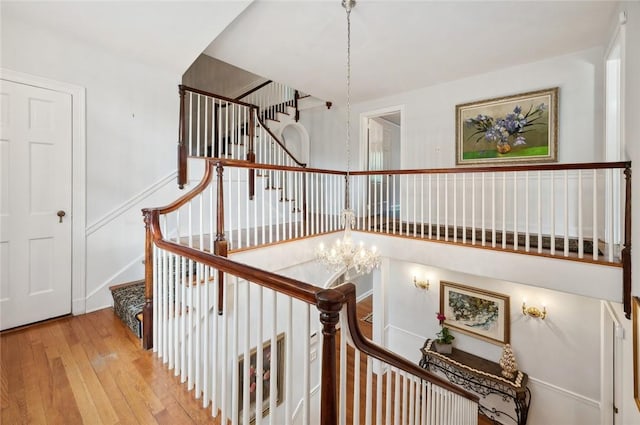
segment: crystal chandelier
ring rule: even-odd
[[[351,106],[350,102],[351,82],[351,29],[350,12],[356,4],[356,0],[342,0],[342,6],[346,9],[347,23],[347,111],[347,126],[346,149],[347,166],[346,185],[345,208],[342,212],[341,223],[344,229],[342,238],[336,240],[329,250],[325,248],[324,244],[320,244],[316,252],[316,258],[333,271],[345,270],[348,279],[356,276],[369,273],[380,265],[380,256],[375,247],[367,249],[362,242],[354,244],[351,234],[355,221],[354,211],[350,207],[350,172]]]

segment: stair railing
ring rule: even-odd
[[[258,107],[259,115],[262,120],[278,120],[278,113],[288,114],[287,108],[290,107],[294,109],[294,118],[297,120],[299,116],[298,105],[298,100],[300,96],[297,90],[280,83],[269,80],[242,94],[236,98],[239,100],[250,103]]]
[[[212,415],[220,418],[220,423],[245,424],[253,420],[261,425],[264,412],[268,411],[270,423],[291,423],[294,418],[296,405],[302,405],[302,424],[314,423],[313,417],[319,413],[321,425],[338,424],[336,327],[341,309],[346,308],[348,327],[357,349],[374,359],[385,362],[412,387],[429,388],[429,403],[443,408],[429,418],[428,424],[477,424],[478,398],[361,337],[354,314],[355,288],[351,283],[334,289],[325,289],[236,262],[197,248],[181,244],[178,236],[167,237],[168,222],[176,218],[170,216],[199,195],[193,191],[181,200],[165,208],[144,210],[147,229],[147,305],[144,312],[145,346],[153,349],[167,366],[206,408],[211,408]],[[312,357],[321,352],[321,362],[314,363]],[[314,334],[323,336],[313,343]],[[259,406],[252,411],[251,405]]]
[[[187,182],[187,161],[189,157],[247,160],[251,162],[271,161],[275,165],[305,166],[294,158],[291,153],[277,137],[267,129],[259,116],[259,107],[253,104],[229,98],[182,85],[179,85],[180,101],[180,116],[178,150],[178,184],[181,189]]]

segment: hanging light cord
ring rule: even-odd
[[[351,26],[350,15],[352,7],[355,5],[355,1],[346,0],[342,3],[346,10],[347,16],[347,70],[346,74],[347,92],[347,117],[346,124],[347,122],[346,151],[347,163],[346,184],[345,205],[346,209],[350,209],[350,153],[351,131],[351,53]]]

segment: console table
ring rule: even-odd
[[[513,379],[504,378],[501,373],[502,369],[499,364],[463,351],[453,348],[451,354],[443,354],[435,351],[434,340],[427,339],[421,350],[422,358],[419,364],[422,368],[441,371],[450,381],[484,397],[490,394],[496,394],[502,397],[503,401],[514,400],[516,417],[510,415],[494,408],[490,409],[479,404],[479,410],[493,419],[497,416],[504,415],[512,419],[519,425],[526,425],[531,396],[531,391],[527,388],[528,374],[517,371]]]

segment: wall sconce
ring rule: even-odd
[[[429,280],[418,280],[414,275],[413,282],[415,287],[421,289],[425,290],[429,290],[429,286],[430,286]]]
[[[522,305],[522,309],[523,315],[541,319],[542,320],[544,320],[547,314],[545,306],[542,306],[542,310],[534,306],[531,306],[527,307],[525,301],[523,301]]]

